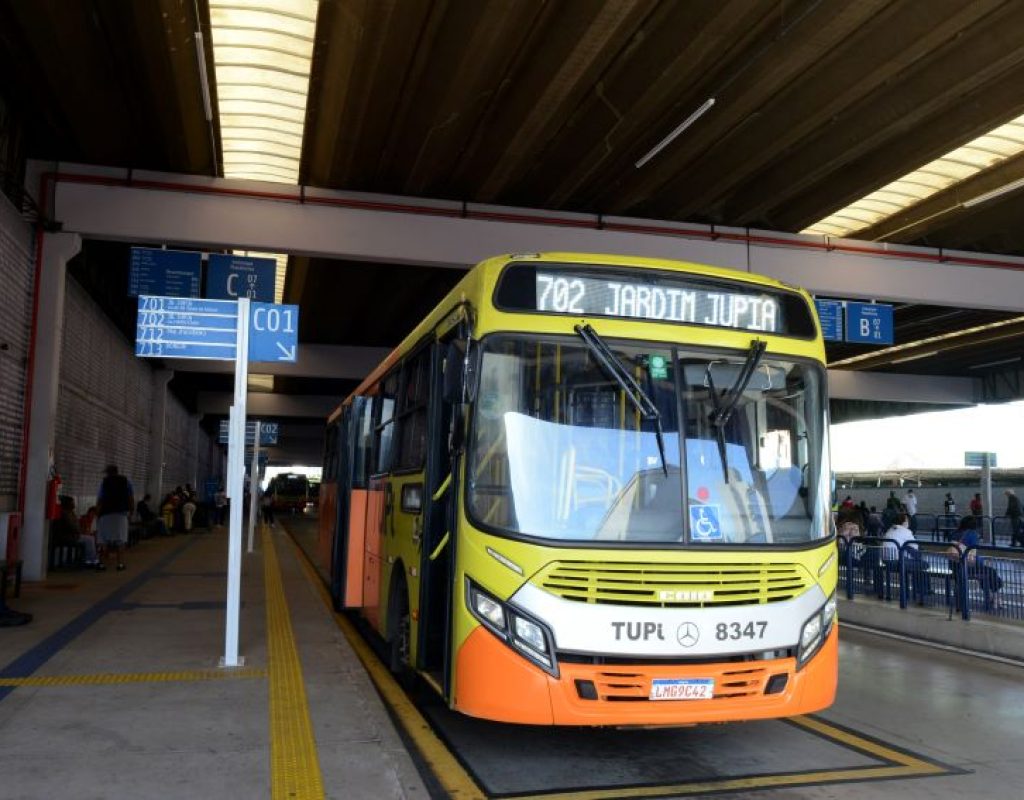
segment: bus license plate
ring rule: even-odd
[[[713,698],[714,679],[655,679],[651,681],[650,700],[700,700]]]

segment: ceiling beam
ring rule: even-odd
[[[570,251],[660,257],[728,267],[764,274],[821,295],[1024,312],[1024,259],[901,246],[897,251],[890,246],[772,232],[612,217],[362,195],[317,189],[291,190],[277,185],[158,173],[134,173],[129,187],[124,171],[90,167],[98,176],[58,181],[55,191],[55,214],[66,230],[88,237],[203,247],[233,247],[365,261],[465,268],[496,253]]]
[[[315,395],[287,395],[272,393],[248,393],[246,415],[251,419],[287,417],[325,419],[338,406],[343,398],[339,397]],[[205,415],[226,416],[233,401],[233,395],[228,392],[199,392],[197,400],[197,413]]]
[[[871,372],[831,369],[827,373],[830,400],[854,400],[962,405],[978,403],[982,397],[981,381],[977,378]]]
[[[389,348],[321,345],[317,344],[301,344],[297,351],[298,360],[294,363],[284,362],[250,362],[250,373],[290,377],[361,380],[390,353]],[[225,373],[234,373],[234,362],[190,359],[164,359],[164,367],[178,372]]]

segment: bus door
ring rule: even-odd
[[[319,511],[321,531],[327,526],[335,532],[332,554],[331,593],[337,608],[363,607],[367,570],[367,518],[368,496],[366,474],[366,462],[370,441],[372,398],[356,397],[344,409],[338,422],[328,428]]]
[[[445,368],[452,370],[461,362],[462,352],[455,336],[451,335],[434,346],[430,365],[431,399],[427,421],[426,488],[423,499],[422,528],[423,543],[420,606],[419,668],[438,683],[445,698],[451,695],[451,656],[452,608],[455,544],[455,530],[457,482],[454,478],[449,436],[456,404],[445,400]]]

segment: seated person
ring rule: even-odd
[[[981,543],[976,517],[968,515],[961,519],[953,544],[947,552],[954,578],[959,583],[959,561],[967,551],[967,580],[977,580],[986,596],[986,604],[990,603],[997,609],[1001,606],[998,594],[1003,585],[1003,580],[994,567],[985,563],[983,558],[978,558],[976,550],[967,550],[978,547]]]
[[[63,494],[59,499],[61,513],[59,517],[52,521],[50,530],[51,546],[56,547],[76,546],[81,545],[84,551],[84,565],[100,570],[104,568],[97,555],[95,537],[87,533],[83,533],[75,511],[75,499]]]
[[[158,535],[167,535],[168,531],[164,520],[157,516],[150,506],[151,499],[151,495],[147,493],[142,500],[137,503],[136,510],[139,519],[149,534]]]
[[[893,525],[887,530],[884,536],[885,541],[883,545],[882,557],[888,571],[893,571],[897,569],[899,561],[899,551],[903,550],[913,595],[923,604],[924,594],[923,574],[927,569],[916,544],[909,547],[903,547],[906,543],[915,541],[915,537],[909,526],[909,515],[904,511],[898,511],[895,516]]]

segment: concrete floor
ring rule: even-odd
[[[28,586],[16,606],[37,614],[31,626],[0,630],[0,798],[150,798],[269,797],[271,761],[263,559],[260,551],[244,558],[241,650],[249,672],[242,676],[210,679],[223,647],[225,534],[215,533],[144,542],[132,553],[127,573],[57,573],[43,586]],[[419,710],[455,753],[451,763],[467,771],[483,795],[527,794],[535,798],[670,797],[862,798],[1016,798],[1024,796],[1024,759],[1020,745],[1024,722],[1024,668],[927,648],[848,629],[841,636],[841,678],[838,702],[816,722],[773,721],[677,730],[593,730],[528,728],[476,721],[450,712],[427,692],[414,694]],[[428,770],[425,783],[392,722],[408,716],[386,711],[368,676],[284,535],[273,537],[306,691],[325,794],[339,799],[444,797]],[[289,520],[291,529],[308,547],[314,522]],[[52,679],[32,685],[3,686],[10,677]],[[89,676],[94,683],[69,685],[64,676]],[[110,673],[129,677],[129,682],[111,683]]]
[[[55,685],[0,687],[0,798],[152,798],[269,797],[271,769],[263,563],[260,551],[244,558],[240,651],[252,676],[205,679],[223,652],[226,534],[220,532],[145,541],[131,552],[126,573],[56,572],[45,585],[27,586],[15,607],[36,614],[33,623],[21,628],[0,629],[0,678],[51,677]],[[276,548],[303,673],[325,790],[328,797],[426,798],[427,792],[368,678],[297,563],[290,541],[278,534]],[[63,676],[103,676],[110,673],[137,677],[137,682],[63,685]]]

